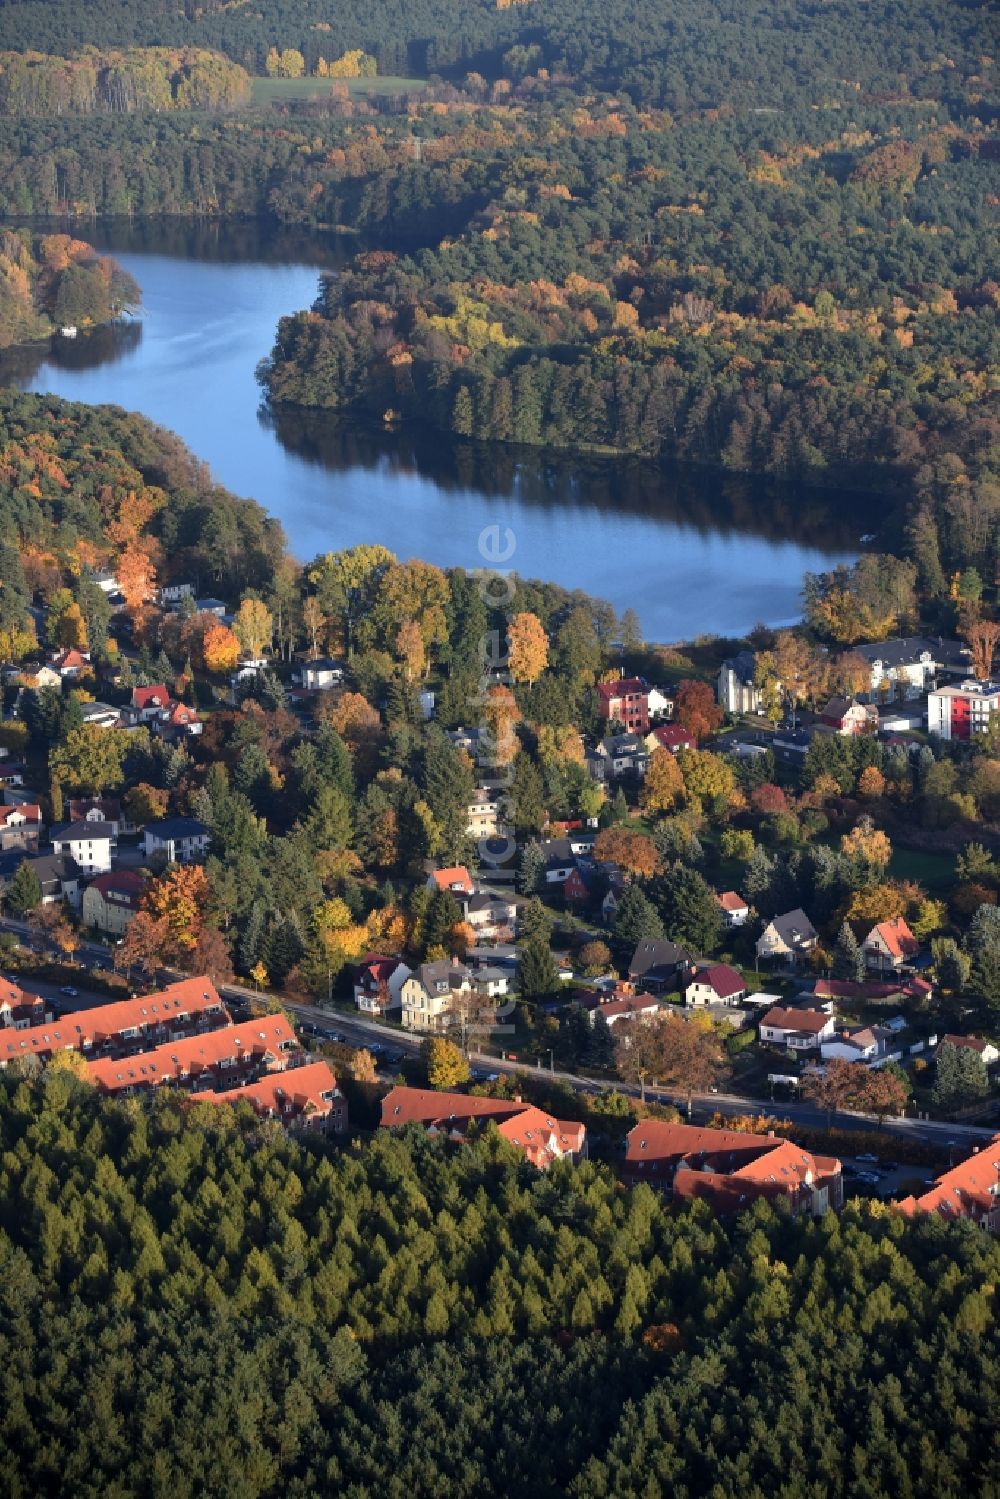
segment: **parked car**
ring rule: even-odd
[[[875,1154],[869,1153],[858,1154],[856,1158],[857,1161],[876,1164],[878,1163],[878,1158]]]
[[[79,992],[77,988],[67,985],[60,988],[60,993],[66,997],[75,998],[79,997]]]
[[[879,1173],[865,1170],[858,1173],[858,1179],[870,1185],[878,1185],[882,1179]]]

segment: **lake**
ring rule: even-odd
[[[704,633],[739,635],[759,620],[778,625],[796,619],[803,575],[856,557],[860,533],[870,529],[870,499],[709,473],[670,470],[638,459],[586,458],[462,442],[420,428],[388,431],[318,412],[263,412],[254,368],[270,350],[278,318],[312,303],[320,272],[343,263],[353,249],[350,243],[252,225],[208,225],[170,222],[76,226],[75,232],[119,258],[144,289],[141,322],[0,355],[0,381],[89,403],[116,402],[177,432],[228,489],[255,498],[283,522],[293,552],[301,559],[362,542],[381,542],[402,558],[420,557],[441,565],[480,566],[477,539],[485,526],[511,528],[517,545],[510,565],[526,576],[549,579],[636,609],[648,638],[671,642]]]

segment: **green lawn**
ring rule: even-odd
[[[333,84],[346,82],[350,95],[363,98],[370,93],[381,95],[420,92],[427,86],[423,79],[386,76],[370,78],[336,79],[313,77],[304,77],[297,79],[257,77],[253,79],[251,99],[254,104],[306,100],[329,96]]]
[[[897,879],[917,881],[932,895],[939,896],[947,895],[955,884],[955,856],[951,854],[912,850],[895,847],[889,866],[889,874]]]

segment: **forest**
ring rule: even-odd
[[[534,1172],[491,1130],[461,1151],[414,1131],[341,1150],[320,1140],[299,1143],[240,1109],[222,1112],[165,1092],[150,1102],[107,1103],[63,1069],[0,1081],[0,1376],[5,1413],[2,1446],[9,1492],[141,1495],[410,1495],[636,1496],[802,1492],[951,1496],[987,1490],[995,1457],[993,1396],[1000,1353],[994,1304],[1000,1248],[988,1235],[863,1204],[816,1222],[796,1221],[761,1204],[725,1226],[700,1205],[670,1212],[647,1186],[623,1192],[606,1168],[591,1164]]]
[[[33,236],[27,231],[0,230],[0,348],[46,338],[58,329],[69,325],[83,327],[100,325],[138,308],[142,293],[132,277],[111,257],[99,254],[88,243],[65,234]]]
[[[83,55],[70,58],[34,53],[0,52],[0,114],[19,117],[90,115],[97,112],[120,113],[158,112],[171,109],[202,110],[232,107],[249,99],[250,79],[243,69],[217,54],[189,49],[172,52],[160,47],[100,53],[89,47]]]

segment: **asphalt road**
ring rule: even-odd
[[[280,1004],[291,1015],[343,1036],[348,1044],[368,1048],[374,1041],[391,1050],[415,1055],[420,1049],[420,1038],[356,1014],[283,999]],[[717,1113],[730,1118],[748,1113],[769,1114],[809,1127],[826,1128],[830,1121],[826,1112],[803,1100],[773,1104],[765,1100],[726,1093],[696,1094],[691,1101],[691,1122],[704,1123]],[[891,1139],[909,1139],[946,1147],[952,1142],[966,1148],[997,1133],[991,1128],[941,1121],[899,1118],[886,1120],[880,1128],[891,1156]],[[16,979],[24,988],[52,999],[61,1010],[81,1009],[108,1002],[106,997],[77,985],[80,997],[69,1000],[58,991],[60,987]],[[551,1077],[582,1093],[597,1093],[612,1087],[634,1098],[641,1091],[632,1085],[599,1081],[566,1071],[545,1069]],[[506,1073],[537,1070],[531,1063],[508,1061],[487,1053],[469,1051],[472,1065],[488,1073]],[[867,1132],[880,1127],[874,1116],[839,1111],[831,1121],[841,1129]],[[673,1105],[686,1114],[689,1104],[686,1096],[646,1087],[646,1101]],[[104,966],[110,966],[110,949],[98,943],[84,943],[77,951],[77,959],[85,962],[97,959]],[[244,1004],[261,998],[254,990],[238,985],[220,986],[221,996]],[[26,936],[26,924],[3,918],[1,927]]]

